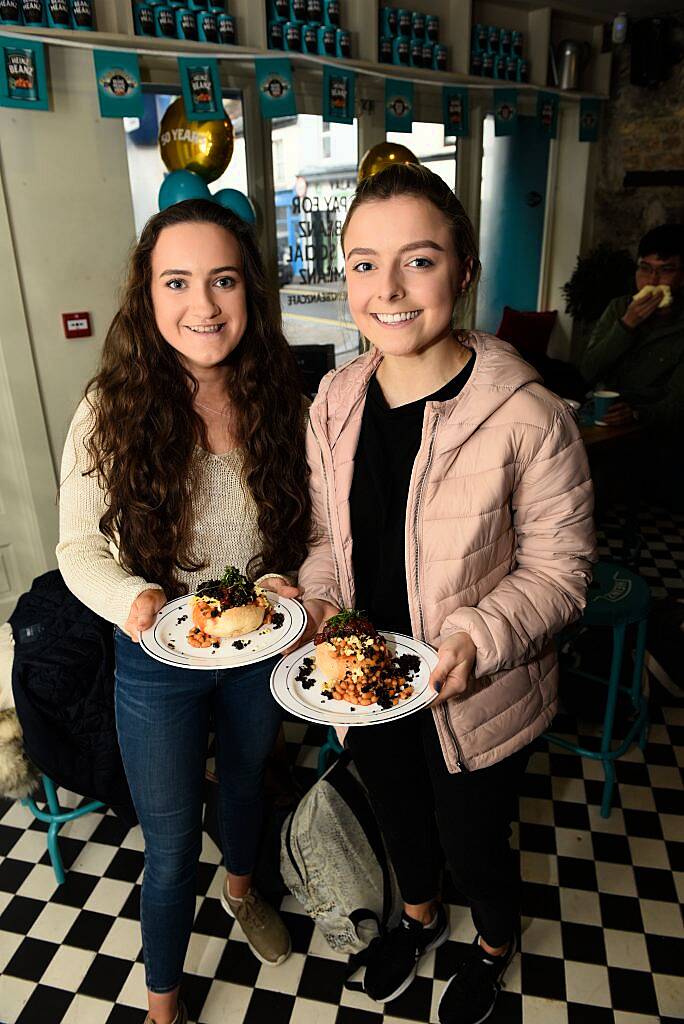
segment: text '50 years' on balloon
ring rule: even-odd
[[[234,141],[233,125],[227,115],[225,120],[187,121],[182,97],[177,98],[167,109],[162,119],[159,134],[159,143],[161,158],[170,172],[185,170],[198,174],[205,182],[211,182],[219,178],[227,168],[233,155]]]

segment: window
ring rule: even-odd
[[[420,161],[424,165],[444,179],[451,188],[455,188],[456,180],[456,159],[457,149],[455,136],[445,138],[444,129],[442,125],[429,122],[413,122],[412,133],[387,133],[387,141],[399,143],[409,148]]]
[[[160,91],[145,91],[144,99],[145,107],[143,117],[139,119],[133,118],[124,120],[129,174],[137,235],[139,235],[146,221],[158,211],[158,193],[165,176],[168,172],[162,160],[158,145],[159,126],[168,106],[178,97],[180,91],[170,94],[168,87]],[[229,165],[220,178],[209,184],[209,189],[213,194],[223,188],[233,188],[248,193],[241,93],[225,91],[224,96],[224,108],[233,125],[234,139],[234,149]]]
[[[344,300],[343,263],[339,239],[347,208],[356,186],[358,152],[356,122],[350,126],[327,122],[317,115],[299,115],[294,119],[273,120],[272,139],[274,168],[278,272],[285,333],[290,344],[334,344],[337,365],[358,353],[358,332],[349,317]]]

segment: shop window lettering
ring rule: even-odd
[[[293,196],[290,205],[291,232],[290,243],[282,249],[282,263],[292,265],[295,281],[307,285],[336,283],[344,279],[343,266],[338,244],[346,212],[351,196],[333,192],[329,195]],[[288,296],[288,305],[299,305],[330,301],[330,294],[319,293],[299,298]]]
[[[306,196],[293,198],[292,203],[292,214],[297,215],[302,213],[317,212],[346,211],[348,203],[348,196],[330,195],[332,196]]]

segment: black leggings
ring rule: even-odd
[[[383,726],[349,729],[346,743],[367,789],[386,842],[404,902],[415,905],[433,900],[439,892],[442,863],[446,859],[456,888],[469,901],[476,930],[492,948],[505,945],[519,928],[520,876],[509,842],[511,821],[517,817],[518,792],[530,753],[528,747],[491,766],[471,772],[449,774],[440,746],[431,710]]]

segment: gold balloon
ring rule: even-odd
[[[187,121],[182,97],[178,98],[167,109],[162,119],[159,134],[159,146],[162,159],[169,171],[188,170],[197,173],[206,182],[211,182],[219,178],[229,165],[233,153],[234,139],[232,121],[226,116],[225,120]]]
[[[420,164],[419,160],[406,146],[396,143],[382,142],[369,149],[364,155],[359,166],[358,175],[359,182],[393,164]]]

